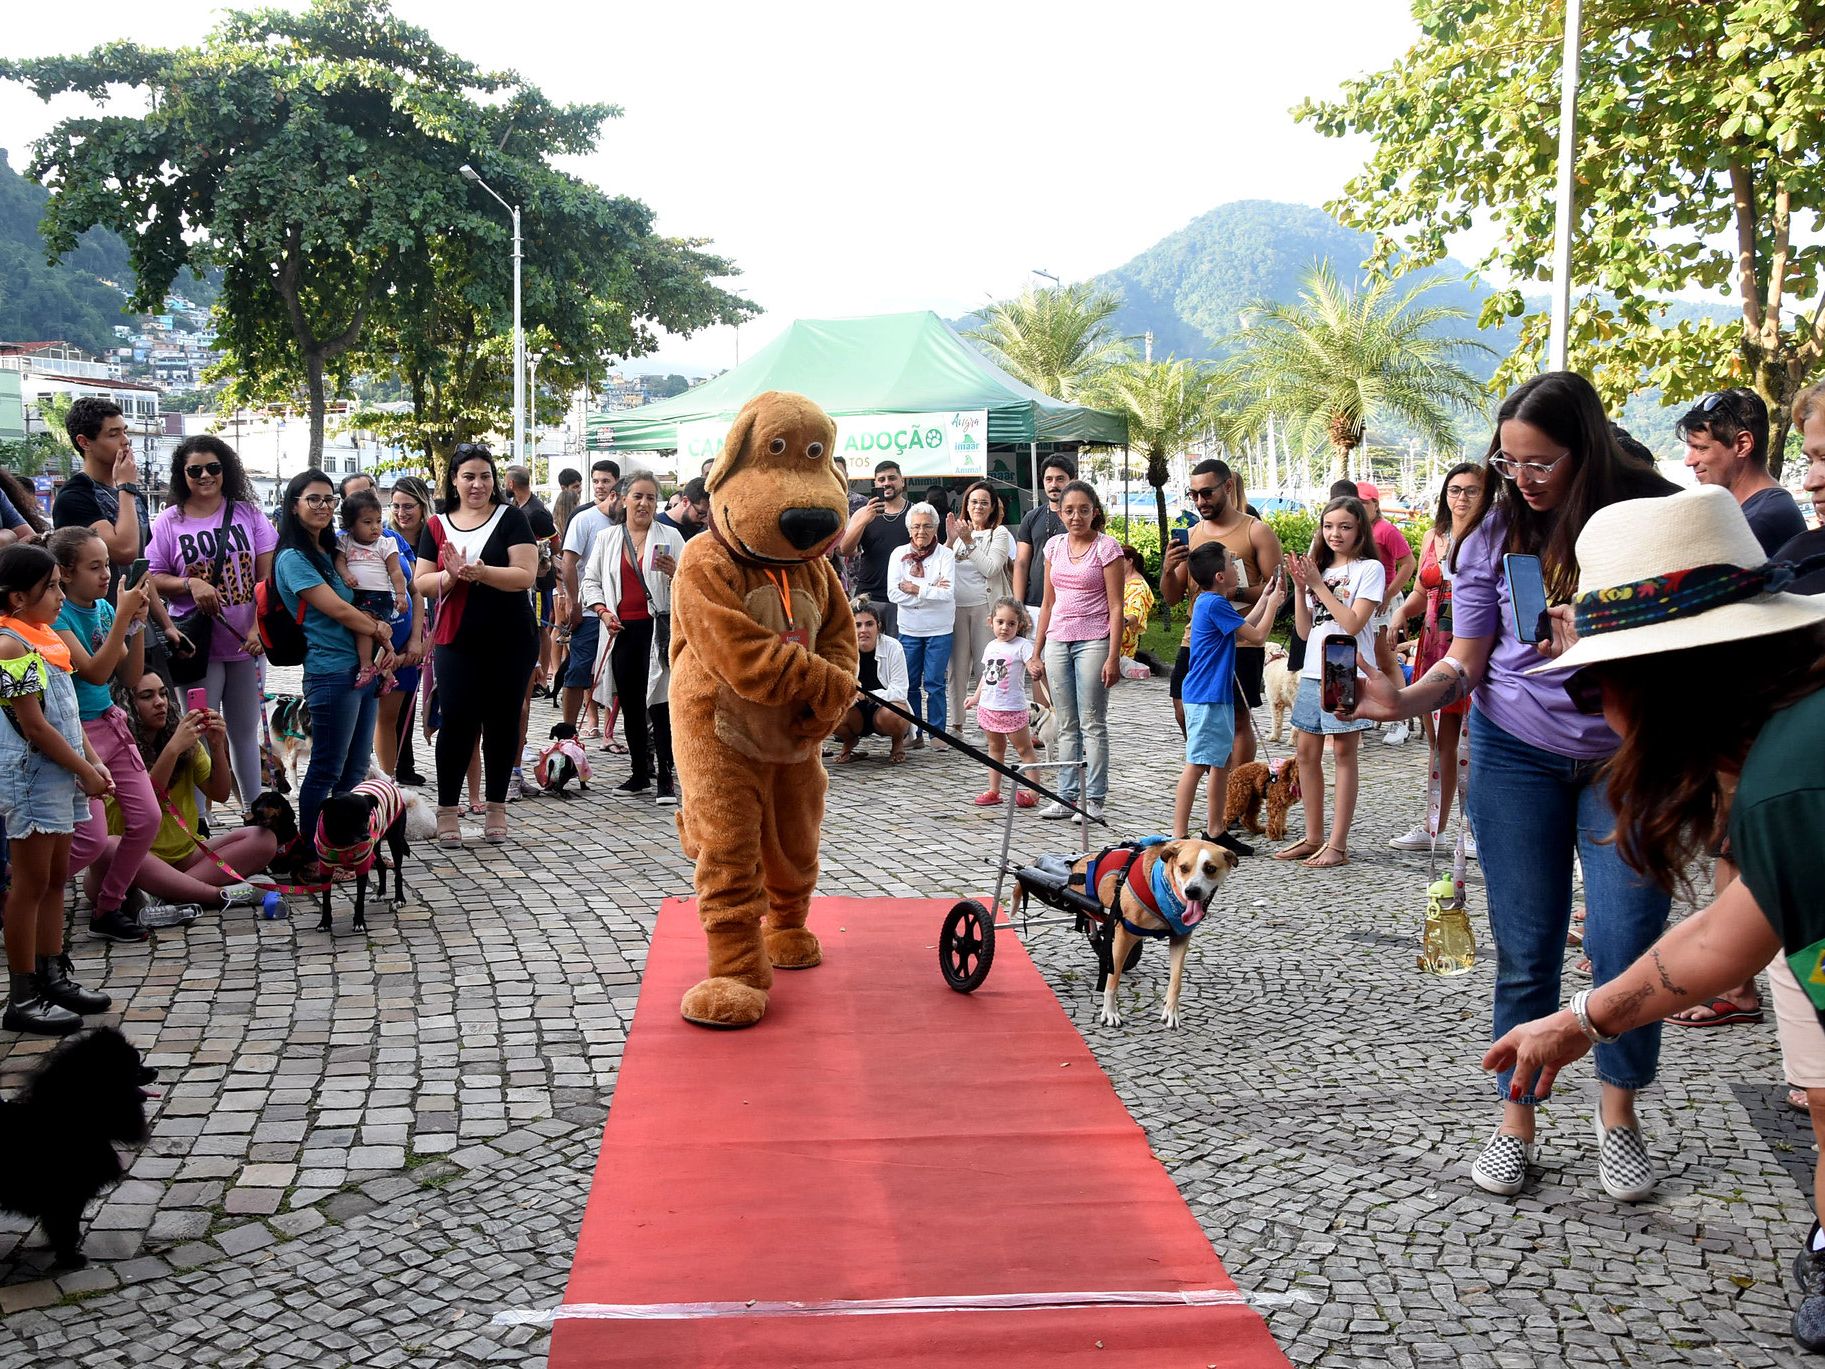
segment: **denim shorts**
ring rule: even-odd
[[[1291,717],[1291,724],[1295,730],[1316,735],[1331,735],[1359,732],[1374,726],[1371,720],[1345,721],[1322,709],[1321,683],[1316,677],[1302,677]]]
[[[594,614],[586,612],[571,633],[569,653],[562,683],[565,687],[587,689],[592,686],[599,639],[600,621]]]
[[[1189,765],[1226,766],[1231,757],[1235,736],[1235,708],[1233,703],[1206,704],[1186,702],[1184,706],[1186,718],[1186,760]]]
[[[16,767],[8,767],[0,782],[0,818],[4,818],[5,830],[12,839],[40,834],[69,835],[91,818],[90,802],[78,784],[75,774],[33,750]]]

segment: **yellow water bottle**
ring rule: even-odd
[[[1476,956],[1474,936],[1469,923],[1465,900],[1455,880],[1448,875],[1429,885],[1421,954],[1417,966],[1428,973],[1447,977],[1467,973],[1474,967]]]

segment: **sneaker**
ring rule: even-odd
[[[426,778],[417,771],[401,767],[394,777],[399,784],[411,787],[423,787],[427,782]]]
[[[1470,860],[1478,860],[1477,847],[1473,832],[1466,830],[1464,834],[1464,841],[1466,858]]]
[[[1061,802],[1052,802],[1038,812],[1038,817],[1045,820],[1056,820],[1065,818],[1072,815],[1073,810]]]
[[[1797,1343],[1805,1350],[1816,1353],[1825,1350],[1825,1293],[1814,1291],[1806,1295],[1794,1313],[1791,1325],[1792,1333]],[[1825,1278],[1825,1271],[1816,1277],[1812,1286],[1817,1289]]]
[[[259,907],[263,899],[264,892],[246,881],[221,888],[219,895],[221,908],[225,909],[237,906]]]
[[[1104,816],[1104,803],[1099,800],[1092,799],[1086,801],[1082,806],[1089,820],[1101,820]]]
[[[614,788],[614,792],[629,795],[646,794],[652,787],[652,781],[647,777],[630,776],[627,780]]]
[[[1409,740],[1410,728],[1408,724],[1404,722],[1393,724],[1384,734],[1382,740],[1384,745],[1393,746],[1403,745]]]
[[[1821,1292],[1821,1287],[1817,1280],[1825,1275],[1825,1251],[1815,1252],[1812,1248],[1813,1239],[1819,1228],[1819,1223],[1815,1220],[1794,1259],[1792,1269],[1795,1284],[1802,1292],[1809,1293]]]
[[[99,913],[90,920],[91,935],[104,940],[125,943],[145,942],[149,934],[144,926],[117,908]]]
[[[1433,839],[1428,831],[1425,823],[1417,823],[1408,832],[1390,839],[1387,844],[1390,848],[1403,851],[1427,851],[1433,847]],[[1448,845],[1449,837],[1442,832],[1438,838],[1438,844],[1442,849]]]
[[[676,806],[679,802],[674,785],[670,782],[661,782],[658,787],[655,799],[655,803],[659,806]]]
[[[1599,1142],[1598,1176],[1605,1191],[1615,1200],[1627,1202],[1641,1201],[1653,1193],[1657,1180],[1652,1161],[1637,1127],[1607,1127],[1602,1123],[1600,1107],[1594,1118],[1595,1133]]]
[[[521,771],[516,771],[513,777],[517,785],[518,792],[520,796],[529,798],[541,796],[544,792],[533,778]]]
[[[1539,1148],[1537,1142],[1528,1142],[1499,1130],[1494,1133],[1473,1164],[1472,1179],[1479,1187],[1497,1196],[1512,1196],[1520,1192],[1526,1181],[1528,1167],[1537,1163]]]
[[[165,903],[149,903],[139,911],[138,920],[142,926],[151,929],[163,929],[190,925],[200,918],[202,911],[201,905],[194,903],[171,904]]]

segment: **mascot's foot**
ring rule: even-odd
[[[821,963],[821,946],[817,937],[803,927],[779,929],[769,927],[765,931],[765,943],[770,962],[774,968],[792,970],[813,968]]]
[[[703,980],[686,992],[681,1004],[682,1017],[694,1024],[711,1028],[734,1029],[752,1026],[764,1016],[768,1003],[768,993],[732,978],[714,977]]]

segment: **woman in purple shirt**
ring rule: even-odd
[[[1620,743],[1601,717],[1580,713],[1565,690],[1565,673],[1526,674],[1544,659],[1533,641],[1520,640],[1512,627],[1503,556],[1520,553],[1541,558],[1549,602],[1569,603],[1577,584],[1576,540],[1595,511],[1621,500],[1671,494],[1676,487],[1619,448],[1594,388],[1575,372],[1552,372],[1523,383],[1500,406],[1476,525],[1454,550],[1454,636],[1448,655],[1413,685],[1399,690],[1380,673],[1370,676],[1358,716],[1395,722],[1471,697],[1468,811],[1487,883],[1490,924],[1498,949],[1493,1036],[1556,1010],[1571,910],[1573,859],[1582,867],[1588,915],[1584,942],[1597,986],[1623,972],[1659,935],[1669,914],[1669,896],[1625,865],[1611,839],[1616,824],[1598,773]],[[1595,1122],[1600,1180],[1613,1198],[1633,1202],[1649,1195],[1656,1179],[1634,1113],[1634,1094],[1656,1076],[1660,1038],[1658,1024],[1628,1032],[1596,1053],[1602,1096]],[[1510,1101],[1507,1071],[1496,1081],[1504,1116],[1471,1170],[1476,1184],[1502,1196],[1519,1192],[1536,1157],[1534,1093]]]

